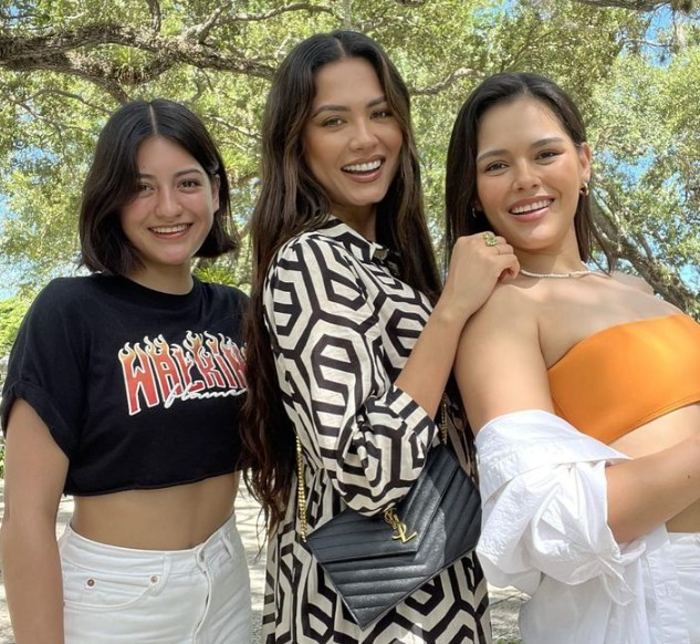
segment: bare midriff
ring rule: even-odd
[[[637,458],[649,455],[671,447],[686,439],[700,434],[700,403],[695,403],[672,411],[628,433],[611,443],[612,447],[633,458]],[[700,501],[698,501],[667,522],[667,529],[671,532],[700,532]]]
[[[224,523],[232,513],[239,480],[239,474],[228,474],[193,483],[152,490],[133,490],[88,497],[75,497],[75,509],[70,525],[76,533],[90,540],[121,547],[149,550],[182,550],[191,548],[203,542]]]

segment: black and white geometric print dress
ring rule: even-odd
[[[393,386],[432,310],[426,296],[394,277],[388,249],[370,241],[333,217],[322,228],[296,236],[281,249],[268,272],[264,293],[265,322],[269,331],[285,407],[304,448],[308,529],[309,533],[348,506],[369,516],[402,499],[419,474],[428,449],[438,438],[436,424],[411,397]],[[490,628],[486,582],[474,553],[450,566],[364,632],[354,623],[324,573],[301,542],[297,514],[297,497],[292,491],[284,520],[269,542],[263,629],[266,644],[333,642],[339,644],[490,643]],[[466,435],[453,424],[449,435],[463,465],[473,473]]]

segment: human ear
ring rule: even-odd
[[[211,195],[213,211],[216,212],[219,210],[220,204],[219,194],[220,184],[220,179],[218,174],[210,177],[210,181]]]
[[[582,178],[584,182],[588,183],[591,178],[591,168],[592,154],[590,146],[585,141],[577,146],[577,150],[580,164],[581,164]]]

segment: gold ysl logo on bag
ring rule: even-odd
[[[413,531],[411,535],[407,534],[407,525],[400,520],[394,508],[390,508],[384,511],[384,520],[392,527],[395,532],[392,536],[392,540],[400,540],[402,544],[408,542],[417,536],[417,532]]]

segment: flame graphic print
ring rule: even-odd
[[[121,366],[128,406],[128,415],[133,416],[145,409],[163,405],[166,409],[181,401],[240,395],[247,390],[244,350],[224,334],[198,333],[187,331],[182,343],[168,343],[161,334],[153,340],[146,336],[139,342],[125,344],[117,353]]]

